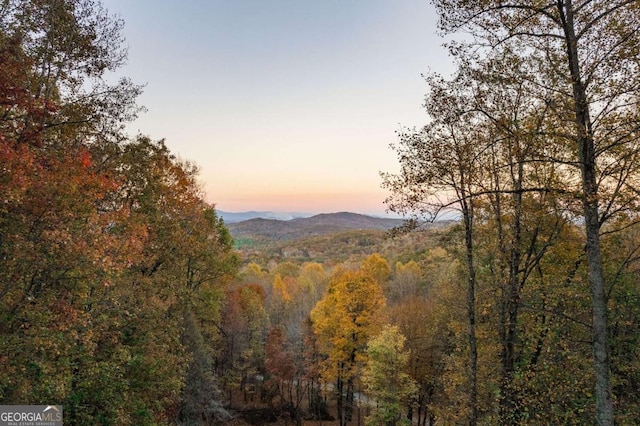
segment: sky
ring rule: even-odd
[[[397,141],[396,132],[403,127],[420,127],[428,121],[422,105],[428,88],[422,75],[429,72],[450,73],[453,67],[436,29],[437,16],[427,0],[102,0],[107,10],[123,19],[129,63],[117,72],[146,87],[138,102],[148,110],[129,126],[131,134],[142,133],[156,139],[164,138],[169,149],[181,159],[197,163],[207,200],[223,211],[266,211],[320,213],[347,211],[384,216],[387,191],[381,188],[380,172],[398,172],[396,153],[388,146]]]

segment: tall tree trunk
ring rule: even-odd
[[[354,378],[353,373],[351,370],[347,382],[346,398],[345,407],[345,420],[347,423],[352,420],[354,403]],[[350,357],[350,369],[354,369],[356,362],[356,352],[355,348],[353,348]],[[356,337],[354,333],[353,338],[354,342],[356,341]]]
[[[513,191],[512,200],[513,216],[509,243],[503,239],[499,242],[503,247],[501,251],[508,257],[508,281],[504,303],[505,304],[504,321],[500,326],[504,328],[501,333],[502,347],[501,352],[502,374],[500,388],[500,424],[518,424],[520,420],[518,405],[519,396],[513,383],[516,367],[516,342],[518,338],[518,319],[520,303],[521,284],[520,279],[520,269],[522,258],[521,248],[522,244],[522,215],[523,211],[522,196],[524,169],[523,170],[524,159],[519,157],[517,163],[510,162],[512,168],[511,177]],[[498,223],[502,224],[501,212],[498,207],[496,218]],[[495,196],[500,198],[500,192]],[[508,244],[508,250],[504,244]]]
[[[345,406],[345,423],[351,422],[353,416],[354,394],[354,381],[353,377],[349,377],[347,381],[347,386]]]
[[[343,382],[341,370],[338,375],[337,382],[337,396],[336,401],[337,407],[337,414],[339,421],[340,426],[344,426],[345,424],[343,414]]]
[[[464,198],[462,204],[464,225],[465,227],[465,240],[466,258],[468,274],[467,299],[468,332],[469,350],[469,377],[470,383],[468,404],[470,413],[469,422],[469,426],[475,426],[477,422],[477,362],[478,358],[476,332],[475,305],[475,297],[476,277],[473,256],[473,220],[472,201],[467,202]]]
[[[595,146],[585,86],[582,80],[579,64],[577,40],[574,26],[572,0],[557,0],[565,37],[568,63],[572,80],[573,97],[578,150],[582,176],[582,196],[586,235],[586,250],[589,280],[591,288],[593,309],[593,349],[595,368],[596,423],[600,426],[614,424],[610,377],[610,363],[608,353],[608,314],[599,235],[600,230]]]

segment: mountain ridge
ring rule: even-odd
[[[237,242],[244,243],[272,241],[277,242],[330,234],[344,231],[357,230],[378,230],[385,231],[403,224],[403,219],[380,218],[351,212],[338,212],[336,213],[324,213],[306,217],[299,217],[288,220],[283,220],[258,217],[233,223],[226,223],[231,235]]]
[[[293,219],[314,216],[310,213],[296,212],[286,212],[264,211],[255,211],[231,212],[216,210],[218,215],[227,223],[236,223],[257,218],[280,220],[284,221]]]

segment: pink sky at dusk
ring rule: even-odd
[[[165,138],[168,147],[181,158],[198,164],[207,198],[223,211],[267,210],[312,213],[347,211],[384,215],[386,191],[381,189],[379,171],[394,172],[398,167],[394,152],[389,148],[399,128],[425,125],[427,118],[421,107],[427,87],[421,74],[431,71],[449,73],[453,67],[437,34],[435,13],[427,0],[269,0],[103,0],[106,8],[124,19],[130,63],[119,72],[146,86],[139,102],[149,110],[130,126],[131,134],[140,132],[156,139]]]

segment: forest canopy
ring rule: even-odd
[[[451,78],[433,74],[428,76],[429,91],[425,105],[430,121],[424,128],[403,131],[396,149],[401,167],[399,175],[385,175],[385,185],[392,192],[387,204],[396,211],[434,217],[448,209],[459,210],[464,223],[467,290],[469,424],[483,423],[486,416],[481,407],[482,336],[479,332],[479,294],[486,279],[497,294],[500,376],[497,388],[499,403],[495,418],[499,424],[527,423],[534,412],[529,376],[539,373],[539,347],[527,363],[526,338],[537,335],[540,342],[548,338],[548,325],[529,323],[522,317],[537,311],[537,320],[546,323],[560,313],[585,325],[585,337],[577,329],[566,336],[591,342],[592,357],[589,400],[582,403],[590,416],[575,422],[605,425],[628,422],[635,403],[635,378],[618,374],[624,361],[616,349],[620,306],[629,303],[629,291],[635,292],[638,245],[627,240],[635,234],[638,220],[640,97],[638,1],[580,2],[434,0],[441,31],[455,39],[447,45],[458,67]],[[550,284],[564,282],[566,288],[589,290],[589,303],[567,311],[563,303],[553,302]],[[559,270],[559,247],[566,257],[566,244],[573,239],[576,252],[563,260],[568,264]],[[627,318],[630,334],[638,335],[638,318]],[[588,312],[591,318],[578,321],[575,316]]]
[[[0,298],[0,404],[61,404],[64,408],[64,420],[70,424],[164,424],[223,418],[227,413],[216,400],[217,384],[210,370],[219,333],[214,325],[220,322],[224,286],[233,276],[239,263],[229,235],[211,204],[206,203],[197,181],[197,168],[174,157],[163,143],[144,136],[129,138],[123,130],[140,109],[134,102],[141,89],[126,79],[110,84],[105,76],[125,62],[126,54],[121,33],[123,23],[92,0],[28,1],[6,0],[0,4]]]
[[[436,0],[442,33],[466,35],[448,45],[458,70],[451,76],[428,74],[424,127],[402,130],[393,146],[400,165],[398,174],[382,174],[389,209],[410,217],[405,226],[388,233],[367,229],[235,249],[231,234],[199,186],[197,166],[172,154],[164,141],[126,134],[127,125],[144,109],[135,102],[142,88],[126,78],[113,82],[108,75],[127,61],[122,22],[95,0],[0,0],[0,404],[63,405],[65,422],[81,425],[198,425],[273,422],[387,425],[490,424],[633,424],[640,409],[640,234],[638,208],[640,113],[640,10],[638,1],[574,2]],[[453,210],[457,219],[430,228],[425,223]]]

